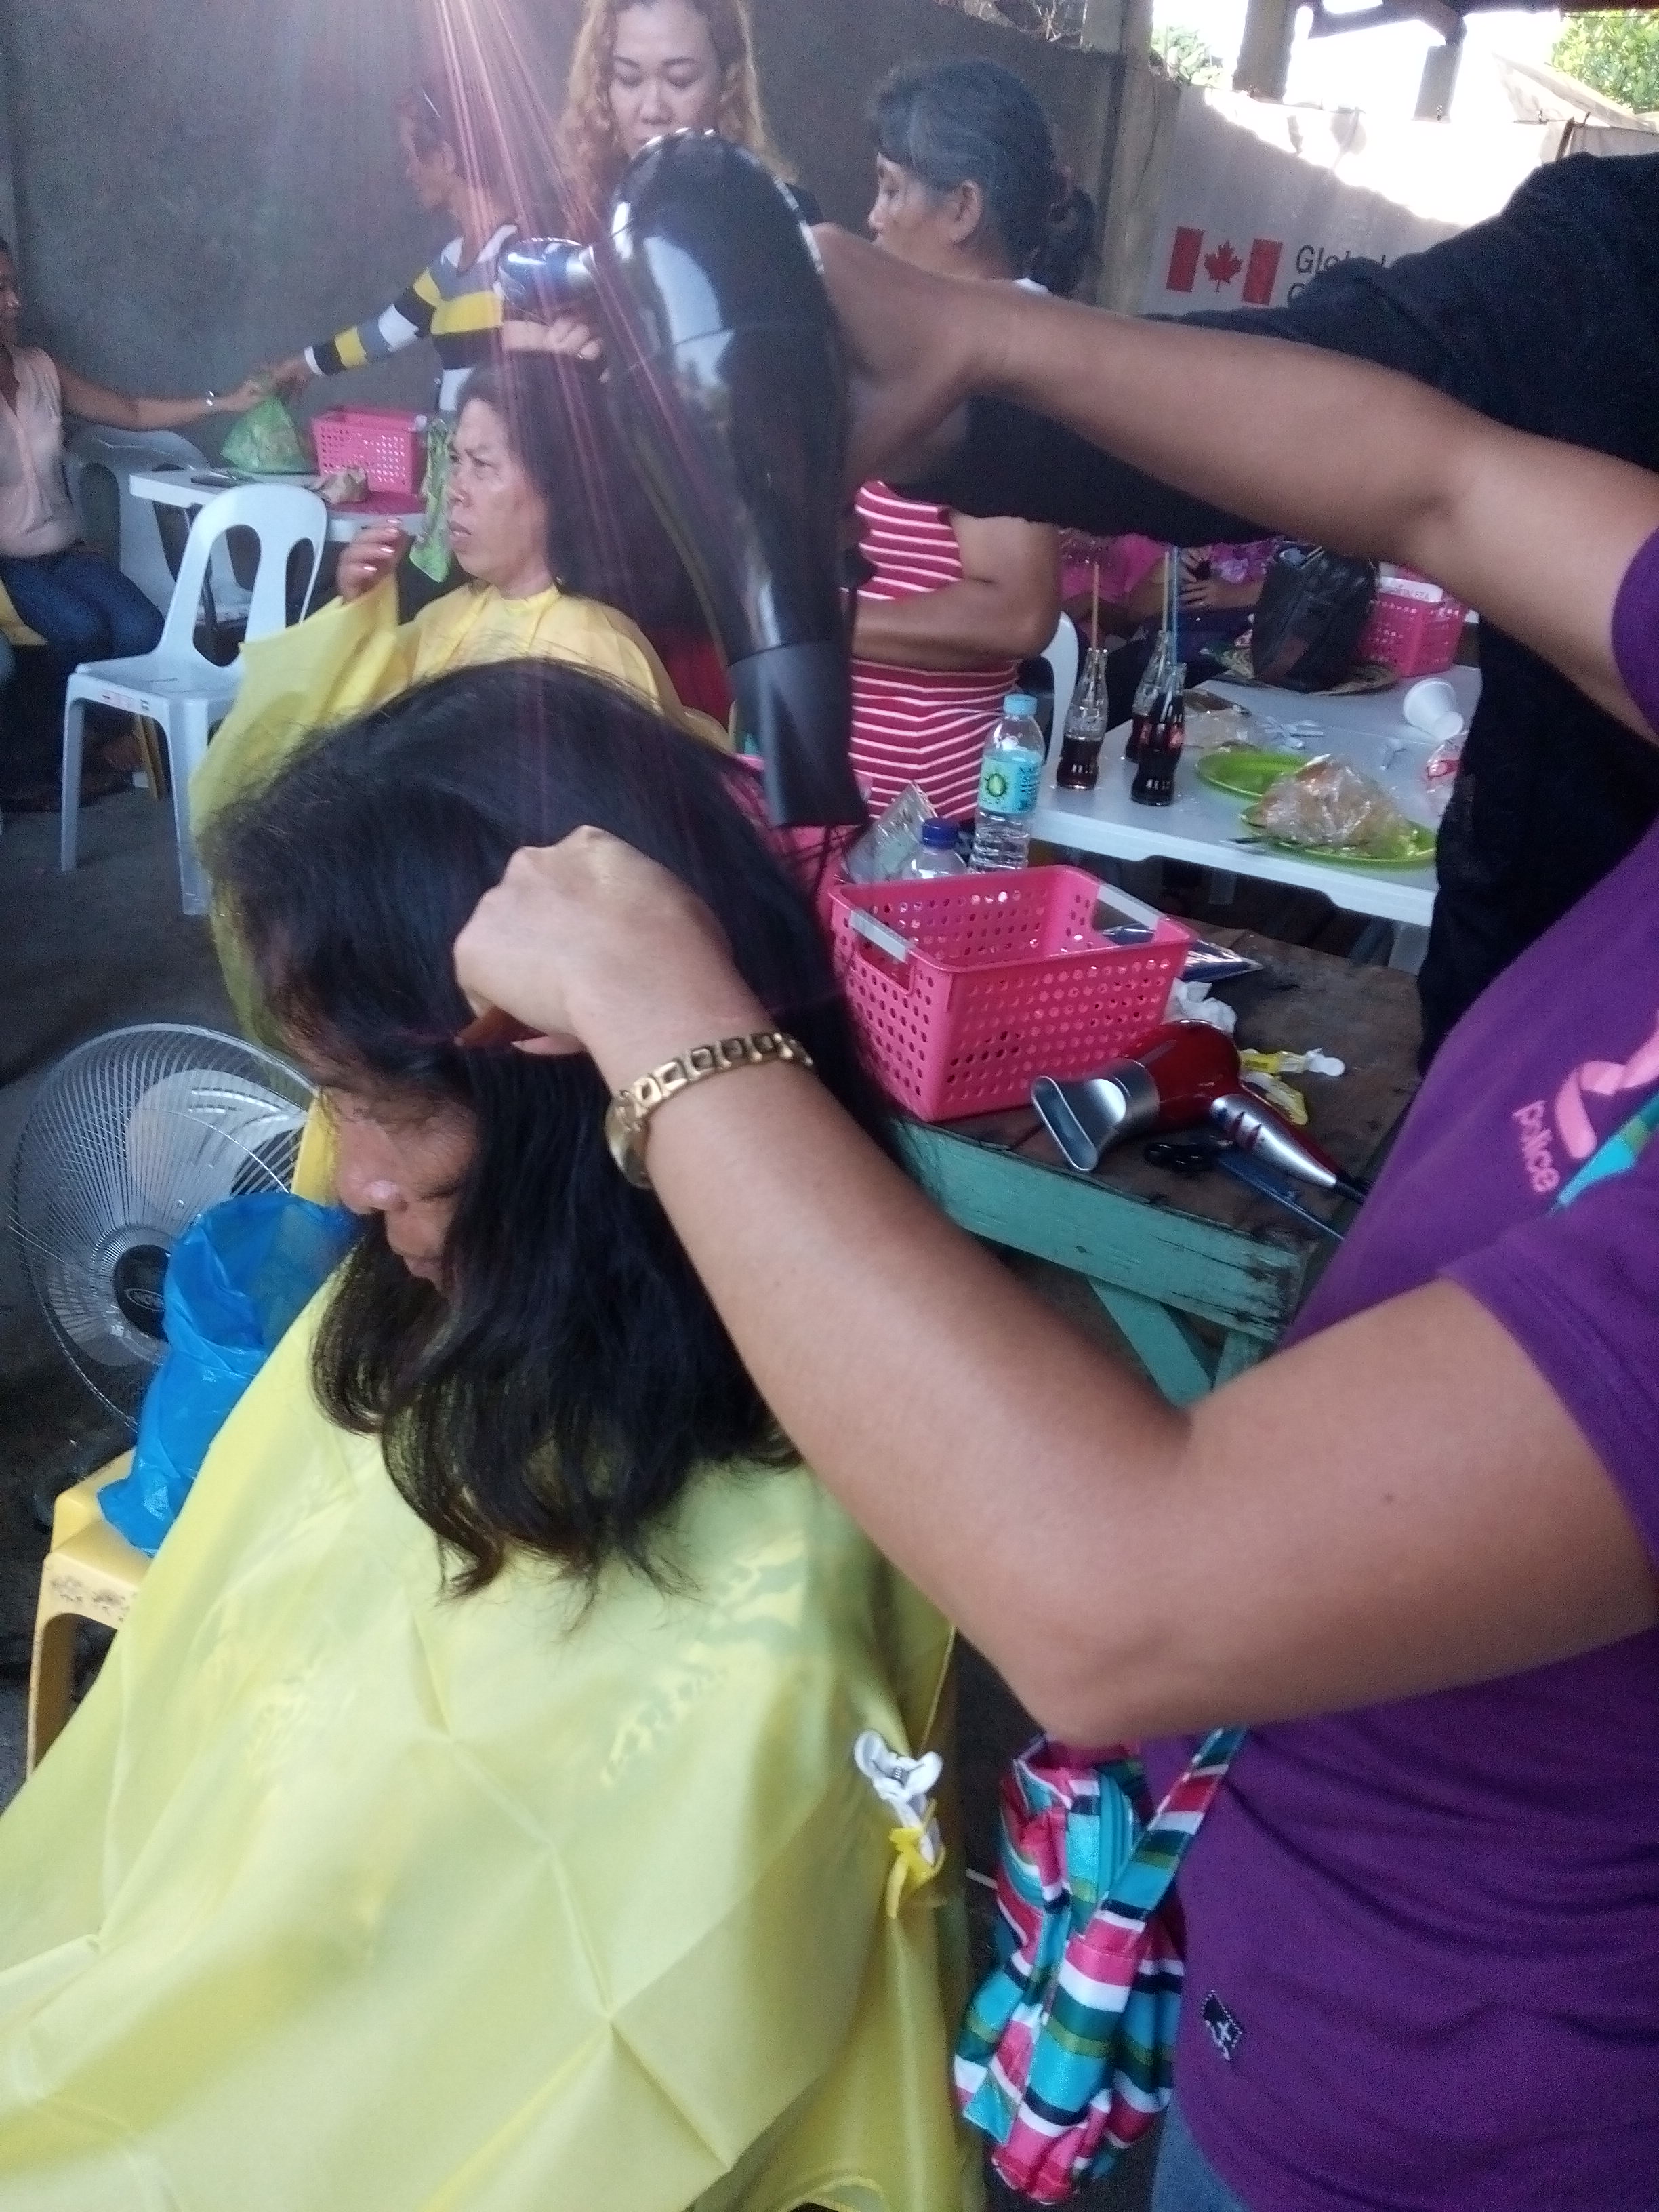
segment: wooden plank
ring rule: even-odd
[[[1188,1406],[1207,1395],[1213,1386],[1211,1369],[1177,1316],[1154,1301],[1097,1280],[1093,1289],[1161,1394],[1174,1406]]]
[[[1260,1339],[1242,1332],[1230,1332],[1224,1339],[1214,1369],[1213,1387],[1218,1388],[1260,1363],[1273,1347]]]
[[[1300,1301],[1314,1240],[1269,1228],[1250,1236],[1171,1206],[1152,1204],[1102,1182],[943,1129],[909,1125],[904,1133],[925,1185],[951,1218],[971,1233],[1218,1324],[1273,1340],[1282,1332]]]

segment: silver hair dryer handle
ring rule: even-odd
[[[1210,1120],[1237,1150],[1312,1186],[1358,1200],[1367,1195],[1364,1187],[1349,1179],[1314,1146],[1299,1137],[1271,1108],[1243,1091],[1224,1095],[1212,1103]]]

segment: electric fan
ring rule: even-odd
[[[230,1197],[289,1188],[313,1091],[307,1080],[283,1060],[238,1039],[193,1026],[143,1025],[111,1032],[71,1051],[46,1078],[20,1136],[11,1175],[10,1212],[26,1273],[56,1341],[91,1391],[131,1430],[152,1373],[163,1357],[162,1291],[171,1248],[205,1208]]]

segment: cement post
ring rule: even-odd
[[[1102,196],[1102,269],[1096,297],[1101,305],[1127,313],[1139,313],[1172,159],[1182,86],[1141,60],[1123,58],[1116,121]]]
[[[1080,42],[1084,49],[1119,53],[1144,61],[1150,51],[1153,15],[1152,0],[1086,0]]]
[[[1233,89],[1267,100],[1282,100],[1285,93],[1297,14],[1297,0],[1249,0],[1245,27],[1233,83]]]

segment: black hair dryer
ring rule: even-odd
[[[571,309],[593,318],[607,346],[607,385],[613,416],[687,568],[726,658],[741,732],[759,744],[769,818],[778,826],[862,823],[867,813],[850,769],[851,678],[838,547],[848,422],[846,369],[839,334],[810,239],[788,198],[758,160],[715,135],[684,133],[656,141],[632,161],[617,191],[607,233],[588,249],[557,239],[523,240],[501,257],[501,285],[510,308],[544,321]]]

